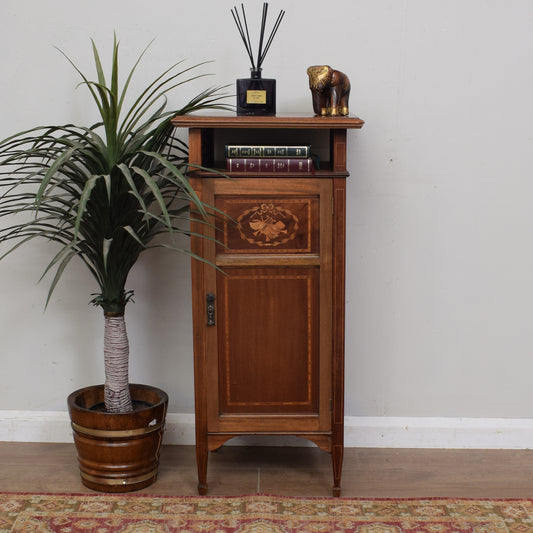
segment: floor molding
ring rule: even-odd
[[[432,417],[358,417],[346,416],[345,421],[345,447],[483,449],[529,449],[533,442],[533,419],[460,418]],[[0,441],[25,442],[72,442],[72,436],[67,412],[43,411],[0,411]],[[168,413],[164,440],[165,444],[190,445],[194,444],[194,415],[187,414]],[[228,444],[237,445],[308,445],[307,441],[291,437],[253,436],[234,439]]]

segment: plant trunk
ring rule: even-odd
[[[105,381],[105,405],[107,412],[118,413],[131,412],[133,409],[129,386],[129,344],[124,317],[124,313],[104,313],[105,320],[104,343]]]

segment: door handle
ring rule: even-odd
[[[206,305],[207,321],[207,326],[215,326],[215,296],[213,293],[209,293],[206,295],[206,299],[207,307]]]

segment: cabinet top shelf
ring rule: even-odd
[[[336,117],[326,116],[322,117],[309,114],[304,114],[298,115],[294,114],[290,115],[279,114],[275,116],[239,116],[232,114],[222,115],[211,115],[194,114],[190,115],[178,116],[172,119],[172,123],[175,127],[190,128],[210,128],[271,129],[277,128],[282,129],[359,129],[364,125],[364,121],[357,117],[351,116],[340,116]]]

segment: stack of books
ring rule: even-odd
[[[270,146],[248,145],[225,145],[226,170],[232,172],[311,172],[313,169],[313,160],[310,153],[311,148],[309,145],[291,146]]]

